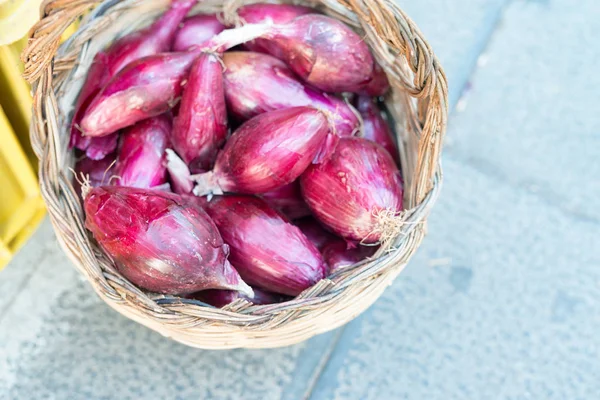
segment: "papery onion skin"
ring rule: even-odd
[[[380,110],[376,103],[372,98],[365,96],[359,96],[356,102],[356,106],[363,119],[363,138],[367,139],[379,144],[387,150],[399,167],[400,163],[398,148],[394,139],[392,130],[387,122],[383,118]]]
[[[261,114],[248,121],[236,130],[218,156],[213,171],[200,176],[195,194],[200,195],[211,193],[219,194],[225,192],[252,194],[265,193],[292,182],[305,170],[322,148],[329,131],[329,123],[321,111],[308,107],[295,107]]]
[[[83,150],[87,150],[88,157],[99,160],[116,149],[116,137],[111,141],[96,139],[82,135],[79,126],[83,117],[92,101],[111,78],[127,65],[135,60],[169,50],[171,46],[179,24],[192,7],[196,4],[198,0],[177,0],[172,2],[170,7],[160,18],[147,28],[133,32],[119,39],[107,49],[96,54],[78,98],[73,119],[71,125],[71,133],[70,146]]]
[[[311,212],[302,197],[299,181],[298,180],[269,192],[265,193],[261,196],[271,207],[281,212],[291,220],[311,215]]]
[[[144,120],[124,130],[121,140],[115,171],[115,184],[122,186],[127,186],[141,188],[149,188],[167,183],[166,168],[166,156],[165,151],[169,144],[169,137],[172,125],[170,116],[164,114]]]
[[[91,103],[87,109],[81,121],[80,128],[84,135],[94,137],[106,135],[144,119],[164,113],[177,104],[185,83],[185,79],[194,60],[201,54],[205,52],[221,53],[234,46],[257,37],[272,29],[268,26],[255,24],[235,29],[225,30],[201,47],[195,47],[186,52],[163,53],[143,58],[133,62],[116,74]]]
[[[323,257],[329,268],[329,274],[332,274],[343,268],[353,265],[373,255],[376,251],[378,247],[376,246],[364,246],[360,245],[349,249],[347,244],[344,240],[336,239],[327,243],[322,250]]]
[[[267,50],[272,55],[285,61],[290,68],[307,83],[321,90],[328,92],[358,92],[373,79],[374,60],[367,45],[360,36],[343,23],[335,19],[322,15],[310,14],[298,17],[288,23],[275,26],[274,32],[268,34],[262,37],[271,41]]]
[[[166,149],[167,167],[172,188],[175,193],[183,195],[184,194],[188,195],[191,194],[195,184],[192,180],[190,170],[183,160],[171,149]]]
[[[227,259],[228,247],[223,241],[215,225],[207,214],[195,204],[179,196],[161,191],[116,186],[91,188],[85,199],[86,225],[100,245],[115,261],[117,269],[130,281],[140,287],[154,292],[168,294],[184,294],[209,289],[239,290],[251,295],[252,291],[243,281]]]
[[[283,24],[291,21],[299,16],[313,13],[317,13],[317,10],[307,7],[289,4],[279,4],[258,3],[242,6],[237,11],[238,15],[244,23],[254,24],[259,23],[264,23]],[[266,39],[258,39],[248,42],[243,45],[247,50],[264,53],[277,52],[278,50],[277,46],[272,46],[272,42]]]
[[[173,126],[172,139],[173,145],[176,151],[189,166],[192,171],[196,171],[200,169],[208,170],[212,168],[219,149],[224,143],[228,133],[227,122],[227,111],[225,103],[222,66],[216,55],[205,53],[199,56],[194,62],[189,73],[181,101],[181,105]]]
[[[221,308],[233,302],[238,299],[244,299],[256,305],[262,305],[278,303],[284,300],[285,296],[269,292],[253,287],[254,296],[250,297],[238,291],[226,290],[219,290],[215,289],[202,291],[186,296],[186,298],[195,299],[216,307]]]
[[[297,106],[309,106],[326,111],[332,120],[335,128],[335,133],[341,136],[350,136],[358,129],[359,121],[353,109],[342,100],[307,86],[300,82],[297,77],[287,66],[284,62],[270,55],[251,52],[226,52],[222,58],[226,68],[223,73],[228,111],[240,120],[246,120],[262,113],[275,110]]]
[[[388,152],[378,144],[362,138],[347,137],[340,139],[335,151],[327,161],[318,165],[311,165],[302,175],[300,179],[303,196],[314,216],[338,235],[347,240],[368,243],[378,243],[382,236],[382,225],[377,216],[382,212],[399,213],[402,209],[403,185],[399,170]]]
[[[218,196],[207,204],[207,211],[213,219],[225,241],[231,248],[230,260],[247,283],[272,292],[295,296],[325,277],[326,267],[318,250],[299,229],[290,223],[280,214],[259,198],[247,196]]]
[[[226,28],[219,20],[215,14],[208,14],[206,15],[196,15],[186,18],[180,25],[180,27],[175,36],[174,42],[171,50],[176,52],[189,50],[193,46],[202,46],[214,36],[218,34]]]
[[[293,222],[317,248],[320,251],[322,251],[324,246],[330,241],[335,240],[336,236],[330,232],[324,229],[324,228],[317,220],[312,217],[305,217],[300,219],[294,220]]]

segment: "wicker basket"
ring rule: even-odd
[[[391,237],[371,260],[344,270],[320,282],[290,302],[256,307],[241,299],[220,310],[199,302],[143,292],[122,277],[85,229],[82,208],[72,185],[73,156],[68,150],[68,125],[76,98],[94,54],[118,36],[148,24],[168,6],[168,0],[142,1],[55,0],[42,3],[42,20],[32,30],[28,48],[24,51],[25,77],[33,84],[34,98],[31,140],[40,162],[39,176],[41,188],[57,237],[67,254],[103,300],[120,313],[173,339],[191,346],[208,349],[277,347],[294,344],[347,323],[369,307],[401,271],[420,244],[426,232],[425,221],[438,194],[441,182],[440,153],[447,120],[447,85],[445,75],[431,49],[413,22],[390,0],[316,0],[304,3],[348,24],[362,34],[386,72],[393,87],[385,102],[398,136],[405,182],[405,202],[407,208]],[[206,0],[197,6],[193,12],[223,12],[226,18],[234,18],[236,9],[248,0]],[[78,31],[59,48],[60,35],[72,22],[86,13]]]

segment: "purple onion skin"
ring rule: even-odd
[[[88,108],[85,116],[81,122],[81,128],[86,135],[94,137],[106,135],[145,119],[162,114],[167,111],[176,103],[181,95],[183,87],[182,82],[197,55],[193,53],[165,53],[152,56],[135,61],[115,76],[108,85],[94,100]]]
[[[227,112],[224,94],[222,66],[218,58],[212,54],[204,53],[197,58],[191,68],[183,94],[178,115],[175,119],[172,135],[173,147],[194,172],[200,169],[208,170],[212,168],[218,152],[225,141],[228,133],[227,122]]]
[[[169,50],[171,46],[179,24],[192,7],[196,4],[198,0],[178,0],[172,2],[170,7],[160,18],[147,28],[127,35],[119,39],[105,51],[98,53],[95,57],[87,78],[82,88],[75,108],[75,112],[71,127],[71,140],[70,145],[82,150],[86,150],[99,140],[83,136],[78,128],[89,105],[111,78],[132,61]],[[91,158],[100,159],[112,152],[116,147],[116,136],[113,141],[115,148],[97,143],[87,155]]]
[[[303,197],[316,218],[338,235],[349,241],[361,241],[365,243],[377,243],[381,238],[381,233],[375,232],[379,227],[376,214],[381,211],[401,212],[402,208],[403,186],[399,170],[389,153],[381,146],[366,139],[350,137],[340,139],[335,151],[327,161],[318,165],[311,165],[302,175],[300,179]]]
[[[110,180],[114,175],[114,171],[116,154],[112,153],[100,160],[95,160],[85,157],[78,161],[74,166],[75,176],[73,180],[73,185],[78,196],[81,196],[81,186],[80,181],[86,179],[91,187],[95,187],[103,185],[109,185],[114,179]]]
[[[166,149],[167,169],[169,176],[172,189],[175,193],[183,195],[190,195],[194,187],[194,183],[191,176],[191,173],[186,163],[171,149]]]
[[[399,153],[398,148],[394,139],[392,130],[387,122],[382,118],[381,111],[373,99],[365,96],[359,96],[357,99],[356,106],[363,119],[363,138],[367,139],[379,144],[386,149],[393,158],[397,165],[400,165]]]
[[[175,36],[174,42],[171,50],[176,52],[189,50],[193,46],[201,46],[208,42],[212,37],[218,34],[225,29],[225,26],[220,22],[215,14],[208,15],[197,15],[186,18],[180,25],[180,27]]]
[[[240,7],[237,11],[238,16],[246,23],[252,24],[269,22],[275,24],[282,24],[287,23],[299,16],[308,14],[317,13],[317,10],[307,7],[288,4],[278,4],[258,3]],[[264,53],[277,52],[277,46],[272,46],[272,42],[266,39],[258,39],[243,44],[247,50]]]
[[[93,160],[101,160],[108,154],[112,153],[116,149],[118,142],[118,133],[116,132],[103,138],[92,138],[88,136],[84,136],[80,130],[80,126],[81,120],[90,103],[100,91],[102,87],[108,79],[107,56],[105,52],[99,52],[95,57],[89,70],[88,75],[79,95],[75,108],[75,113],[71,125],[71,130],[69,147],[79,149],[86,152],[86,156]]]
[[[304,217],[311,215],[311,212],[302,197],[299,181],[297,180],[289,184],[263,194],[262,197],[271,207],[281,212],[291,220]]]
[[[323,278],[326,272],[326,267],[319,252],[300,230],[289,222],[280,214],[259,198],[246,196],[218,196],[208,203],[207,211],[219,229],[224,240],[231,248],[230,260],[247,283],[272,292],[293,296],[297,295]]]
[[[212,174],[214,185],[208,191],[217,191],[250,194],[265,193],[292,182],[308,167],[321,149],[329,131],[328,121],[320,111],[309,107],[294,107],[261,114],[244,123],[232,136],[218,156]]]
[[[262,37],[270,42],[267,52],[272,55],[285,61],[290,68],[307,83],[326,92],[357,92],[371,81],[374,68],[374,60],[367,45],[360,36],[340,21],[321,15],[311,14],[298,17],[286,24],[276,25],[274,31]]]
[[[250,297],[237,291],[227,290],[209,290],[203,291],[186,296],[188,298],[195,299],[216,307],[221,308],[233,302],[238,299],[244,299],[256,305],[262,305],[278,303],[284,300],[286,298],[278,294],[272,293],[253,287],[254,297]]]
[[[241,28],[226,30],[213,38],[202,47],[196,47],[187,52],[164,53],[146,57],[133,62],[116,74],[106,86],[95,98],[89,106],[81,121],[81,129],[85,135],[94,137],[106,135],[145,119],[162,114],[176,105],[186,83],[185,79],[195,59],[201,54],[206,51],[222,53],[227,49],[268,32],[271,28],[265,25],[248,25]]]
[[[215,225],[207,214],[201,208],[179,196],[161,191],[115,186],[92,188],[85,198],[86,228],[90,230],[102,248],[113,258],[119,271],[130,281],[140,287],[157,293],[174,294],[184,294],[209,289],[240,290],[251,295],[252,291],[243,281],[227,259],[228,247],[223,241]]]
[[[115,132],[106,136],[94,138],[86,137],[79,135],[76,137],[81,138],[85,138],[80,142],[78,138],[78,144],[86,140],[89,140],[88,144],[85,147],[86,156],[90,158],[95,160],[99,160],[103,159],[106,155],[111,153],[115,151],[118,145],[119,139],[119,132]]]
[[[117,185],[141,188],[149,188],[167,183],[166,164],[166,156],[165,151],[169,143],[169,137],[171,130],[171,118],[165,114],[141,121],[126,129],[123,133],[115,170],[115,174],[118,178],[114,181]]]
[[[280,109],[298,106],[310,106],[328,112],[332,119],[336,132],[340,136],[350,136],[357,129],[359,122],[351,107],[342,100],[304,85],[297,78],[284,62],[270,55],[251,52],[229,52],[224,54],[223,61],[226,67],[223,73],[228,111],[239,120],[246,120],[262,113]]]
[[[333,234],[325,230],[321,224],[312,217],[304,217],[293,222],[317,248],[320,251],[322,251],[324,246],[329,242],[336,238]]]
[[[389,81],[385,72],[378,63],[374,60],[374,67],[372,76],[370,81],[361,88],[358,92],[360,94],[369,96],[373,97],[377,97],[385,95],[390,88]]]
[[[329,267],[329,273],[332,274],[343,268],[353,265],[373,255],[379,246],[359,246],[349,249],[347,243],[343,240],[339,239],[335,239],[325,245],[322,251],[323,258]]]

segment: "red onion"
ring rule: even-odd
[[[79,125],[86,109],[108,79],[107,56],[105,52],[99,52],[95,57],[91,65],[85,82],[82,88],[75,107],[75,113],[71,125],[69,148],[75,147],[86,152],[86,156],[93,160],[101,160],[108,154],[112,153],[116,149],[118,142],[118,131],[101,138],[93,138],[82,134]]]
[[[326,244],[322,250],[322,254],[325,261],[329,267],[329,273],[331,274],[341,269],[355,264],[374,254],[379,246],[359,246],[352,248],[348,248],[348,244],[343,240],[339,239],[335,239]]]
[[[321,252],[324,246],[330,241],[336,237],[333,234],[325,230],[322,225],[317,222],[314,218],[310,217],[306,217],[293,221],[293,222],[306,236]]]
[[[374,100],[372,98],[364,96],[359,96],[356,103],[359,111],[363,119],[363,125],[364,129],[363,133],[363,137],[379,144],[387,150],[394,159],[397,165],[400,165],[399,153],[398,148],[394,139],[393,133],[388,123],[383,119],[381,111]]]
[[[246,196],[218,196],[207,204],[207,211],[213,219],[225,241],[231,248],[230,260],[246,282],[272,292],[295,296],[316,283],[325,276],[326,267],[319,252],[300,230],[284,219],[280,214],[269,207],[267,203],[258,198]]]
[[[245,120],[265,112],[297,106],[311,106],[324,111],[328,113],[335,127],[336,133],[341,136],[347,136],[352,135],[359,125],[359,121],[351,107],[342,100],[309,87],[302,84],[284,62],[269,55],[250,52],[226,52],[222,58],[226,68],[223,73],[228,111],[239,119]]]
[[[302,15],[314,13],[318,13],[318,11],[312,8],[297,5],[285,4],[255,3],[257,4],[251,4],[240,7],[237,11],[238,16],[246,23],[254,24],[259,23],[270,22],[274,24],[279,24],[286,23]]]
[[[191,68],[183,94],[178,115],[175,119],[173,128],[172,137],[173,147],[195,173],[199,168],[206,170],[212,168],[218,151],[225,141],[228,132],[227,127],[227,113],[224,96],[222,66],[220,60],[213,54],[204,53],[197,58]]]
[[[221,308],[233,302],[238,299],[244,299],[256,305],[261,305],[278,303],[284,300],[284,296],[273,293],[267,292],[257,288],[252,288],[254,292],[254,296],[250,297],[238,291],[226,290],[207,290],[199,292],[186,296],[186,298],[195,299],[216,307]]]
[[[227,49],[268,32],[271,28],[265,25],[248,25],[241,28],[225,30],[211,40],[201,48],[195,48],[188,52],[163,53],[143,58],[133,62],[114,76],[104,89],[99,93],[88,107],[84,116],[81,121],[81,129],[86,136],[103,136],[147,118],[164,113],[177,103],[182,91],[187,75],[192,64],[197,57],[204,52],[222,53]]]
[[[149,188],[166,183],[166,157],[165,153],[168,143],[168,139],[171,129],[171,118],[166,114],[141,121],[126,129],[123,133],[115,170],[116,179],[115,183],[121,186],[128,186],[142,188]]]
[[[310,14],[298,17],[287,23],[273,26],[270,32],[264,34],[261,38],[270,41],[265,50],[270,54],[285,61],[292,70],[306,82],[319,89],[328,92],[355,92],[360,90],[373,79],[374,61],[369,49],[360,36],[343,23],[332,18],[321,15]]]
[[[197,176],[198,186],[194,189],[195,195],[216,194],[227,192],[255,194],[265,193],[292,182],[302,173],[319,153],[325,144],[329,129],[327,118],[318,110],[308,107],[294,107],[261,114],[246,122],[234,133],[218,156],[213,171]]]
[[[185,51],[194,46],[201,46],[225,29],[225,26],[220,22],[215,14],[209,15],[197,15],[189,17],[184,20],[176,34],[172,48],[172,51]]]
[[[386,150],[378,144],[362,138],[347,137],[340,139],[335,151],[328,160],[321,164],[310,166],[302,175],[300,180],[304,199],[316,217],[338,235],[348,240],[354,240],[366,243],[377,243],[387,234],[394,216],[402,210],[403,185],[400,173],[392,158]]]
[[[258,3],[243,6],[238,9],[237,13],[243,22],[251,24],[261,23],[284,24],[289,22],[299,16],[318,12],[314,9],[307,7],[289,4],[278,4]],[[277,52],[277,46],[271,46],[271,41],[259,38],[244,44],[245,48],[251,51],[269,53],[270,51]]]
[[[358,92],[358,93],[366,95],[373,97],[383,96],[389,89],[389,81],[385,72],[379,64],[374,60],[374,67],[373,74],[370,81],[364,85]]]
[[[178,25],[189,11],[197,2],[197,0],[174,0],[169,8],[160,18],[147,28],[127,35],[119,39],[104,52],[99,52],[95,57],[91,66],[75,107],[75,113],[72,121],[70,145],[82,150],[92,147],[87,153],[88,157],[95,159],[100,159],[115,150],[117,143],[116,133],[111,141],[90,138],[82,135],[79,126],[88,107],[96,96],[112,77],[131,62],[144,57],[166,51],[170,49]]]
[[[302,218],[311,214],[310,210],[302,198],[299,181],[297,180],[289,184],[288,184],[269,192],[263,194],[262,197],[271,207],[280,211],[290,219]]]
[[[75,146],[79,149],[79,146],[84,146],[85,154],[90,158],[94,160],[102,160],[106,155],[115,151],[118,145],[119,139],[119,132],[115,132],[106,136],[95,138],[88,137],[77,134]]]
[[[74,173],[75,174],[73,182],[75,190],[78,195],[81,195],[81,182],[86,181],[89,186],[94,187],[105,185],[109,185],[114,174],[115,159],[117,155],[111,154],[100,160],[95,160],[85,157],[80,160],[75,164]]]
[[[128,280],[142,288],[159,293],[182,294],[208,289],[219,289],[238,290],[252,296],[252,289],[244,283],[227,259],[229,248],[223,241],[214,223],[203,209],[177,195],[159,191],[126,187],[111,186],[92,188],[85,197],[86,228],[90,230],[100,245],[114,260],[118,269]]]

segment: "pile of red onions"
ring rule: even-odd
[[[175,295],[220,307],[241,299],[257,304],[280,302],[302,293],[320,280],[372,257],[402,209],[403,188],[398,148],[378,98],[388,92],[388,80],[360,35],[344,24],[307,7],[256,3],[239,9],[240,27],[226,27],[215,14],[187,16],[196,0],[173,0],[169,9],[151,26],[123,37],[96,55],[78,99],[71,124],[71,144],[78,158],[75,170],[84,204],[87,228],[113,261],[121,274],[140,288],[156,293]]]

